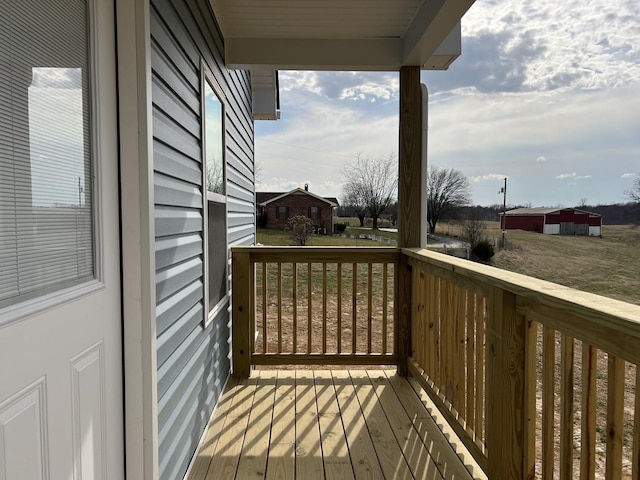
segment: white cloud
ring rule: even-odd
[[[571,88],[586,89],[608,88],[636,84],[640,73],[640,50],[636,41],[640,34],[640,3],[635,0],[619,0],[615,2],[567,0],[560,5],[554,0],[541,0],[534,2],[476,2],[464,17],[463,26],[464,55],[451,68],[463,65],[466,60],[485,66],[477,71],[473,85],[484,84],[476,80],[494,80],[486,85],[493,89],[502,85],[508,88],[519,83],[522,88],[540,91]],[[464,58],[470,50],[476,58]]]
[[[496,181],[509,177],[509,202],[538,205],[575,204],[577,198],[588,196],[591,203],[623,202],[623,192],[636,174],[619,172],[637,172],[640,155],[640,62],[640,1],[628,0],[586,2],[579,0],[508,3],[493,0],[475,3],[463,20],[463,55],[446,71],[421,73],[430,90],[428,164],[459,169],[473,182],[474,203],[489,204],[496,201]],[[398,154],[398,73],[368,72],[280,72],[282,120],[275,122],[256,122],[256,161],[263,165],[262,177],[279,191],[297,187],[312,179],[312,187],[324,196],[340,194],[343,165],[352,161],[356,152],[372,156]],[[562,181],[563,189],[548,182],[555,177]]]
[[[567,179],[569,178],[578,180],[587,179],[591,178],[593,176],[589,175],[578,175],[575,173],[565,173],[563,174],[558,175],[554,178],[559,179]]]
[[[476,182],[485,181],[489,181],[504,180],[505,178],[509,178],[508,175],[493,173],[489,173],[491,174],[480,175],[482,176],[476,176],[472,177],[472,181]]]
[[[578,177],[576,173],[564,173],[566,174],[561,174],[555,177],[557,179],[561,179],[574,178]]]

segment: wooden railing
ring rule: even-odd
[[[232,249],[233,261],[233,351],[234,375],[247,376],[251,365],[303,364],[384,365],[397,364],[396,277],[398,250],[393,248],[290,247],[237,247]]]
[[[411,268],[411,355],[409,369],[429,395],[470,452],[490,478],[595,479],[640,478],[640,412],[640,374],[637,366],[640,361],[640,307],[563,287],[555,284],[418,249],[401,249]]]
[[[640,307],[460,259],[418,249],[234,247],[233,252],[233,375],[248,376],[252,364],[395,364],[415,377],[489,478],[596,479],[640,478],[640,413],[640,368]],[[405,361],[401,355],[408,349],[410,357]]]

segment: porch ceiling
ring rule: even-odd
[[[263,69],[333,70],[363,70],[396,71],[403,66],[412,65],[427,69],[445,69],[460,53],[460,19],[475,0],[210,0],[225,41],[225,57],[228,68]]]

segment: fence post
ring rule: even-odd
[[[489,306],[487,317],[487,336],[486,340],[487,356],[486,384],[487,388],[487,407],[486,438],[488,454],[488,477],[498,479],[527,479],[525,463],[525,444],[529,410],[525,395],[525,350],[527,335],[527,326],[524,316],[516,313],[516,295],[495,287]]]
[[[251,362],[251,334],[254,321],[254,307],[253,303],[255,286],[254,271],[251,261],[250,253],[246,251],[238,251],[232,250],[232,352],[233,376],[239,378],[249,377]]]

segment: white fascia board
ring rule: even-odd
[[[306,70],[386,71],[400,69],[402,56],[402,42],[401,38],[367,39],[300,39],[278,38],[232,38],[225,38],[225,58],[228,69],[241,69]]]
[[[428,70],[447,70],[452,63],[462,54],[461,45],[461,24],[459,21],[454,28],[431,56],[422,66],[423,69]]]
[[[428,59],[434,54],[456,27],[462,17],[475,1],[473,0],[436,0],[425,2],[418,12],[403,39],[402,54],[402,65],[420,65],[425,67],[424,58]]]

